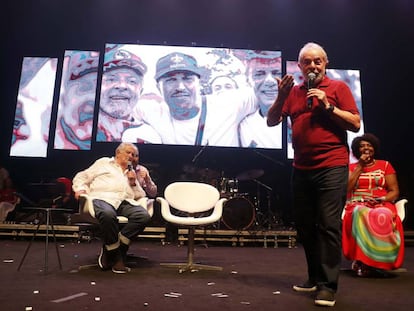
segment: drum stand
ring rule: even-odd
[[[258,225],[269,230],[272,229],[272,225],[276,222],[276,217],[273,213],[271,209],[271,193],[273,190],[271,187],[263,183],[256,179],[252,179],[257,183],[258,190],[257,191],[257,202],[256,225]],[[260,205],[260,191],[259,186],[261,186],[267,190],[267,215],[263,215],[263,213],[259,211]]]

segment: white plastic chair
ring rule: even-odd
[[[20,202],[20,199],[17,199],[16,202],[10,203],[12,202],[0,202],[0,223],[3,223],[6,219],[9,213],[13,211],[18,203]]]
[[[161,213],[164,219],[169,222],[174,224],[181,225],[188,228],[188,238],[187,259],[187,263],[160,263],[163,266],[179,268],[179,272],[189,271],[194,272],[200,270],[222,270],[222,267],[207,265],[197,264],[193,262],[194,252],[194,234],[196,226],[211,224],[220,220],[223,210],[223,204],[227,199],[224,198],[220,199],[220,193],[216,188],[209,184],[194,182],[174,182],[167,186],[164,192],[164,198],[158,196],[157,200],[161,205]],[[193,217],[195,213],[205,212],[213,209],[212,213],[208,216]],[[170,206],[182,212],[185,215],[175,215],[171,213]]]
[[[402,199],[398,201],[395,204],[397,211],[398,214],[401,220],[401,223],[405,218],[405,206],[408,201],[407,199]]]

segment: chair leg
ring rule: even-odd
[[[194,242],[195,228],[191,226],[188,230],[188,238],[187,259],[187,263],[162,263],[160,264],[161,266],[177,268],[179,269],[179,273],[182,273],[188,271],[192,272],[196,272],[200,270],[204,270],[221,271],[223,270],[223,268],[218,266],[205,265],[201,264],[195,264],[193,260],[194,256]]]
[[[193,266],[194,250],[194,245],[195,229],[192,227],[191,226],[188,230],[188,239],[187,258],[187,264],[190,268],[191,267]]]

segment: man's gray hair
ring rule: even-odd
[[[299,53],[298,60],[300,62],[302,58],[304,53],[308,50],[313,49],[319,49],[322,53],[325,61],[328,62],[328,57],[326,52],[322,46],[314,42],[308,42],[302,47]]]
[[[125,147],[131,146],[137,150],[138,153],[138,148],[135,144],[128,142],[123,142],[119,144],[115,151],[116,155],[117,154],[123,150],[127,148]]]

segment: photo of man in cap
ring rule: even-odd
[[[92,134],[97,82],[99,58],[99,52],[93,51],[66,51],[63,66],[63,70],[61,88],[56,126],[54,146],[55,149],[74,150],[90,150]]]
[[[158,105],[145,104],[137,106],[135,112],[137,117],[151,125],[160,135],[163,143],[169,144],[192,145],[233,146],[239,146],[237,128],[240,121],[247,115],[256,110],[254,96],[235,90],[221,93],[217,95],[204,95],[200,79],[203,73],[196,60],[193,56],[179,52],[173,52],[159,58],[156,64],[155,78],[159,92],[165,102]]]
[[[161,141],[157,133],[149,126],[140,122],[132,117],[132,109],[137,105],[142,93],[143,87],[143,78],[147,70],[146,66],[139,57],[132,53],[115,45],[115,46],[108,45],[106,50],[104,62],[98,120],[97,141],[121,141],[123,133],[127,128],[134,128],[137,136],[133,142],[146,143],[144,142],[156,143],[160,143]]]

